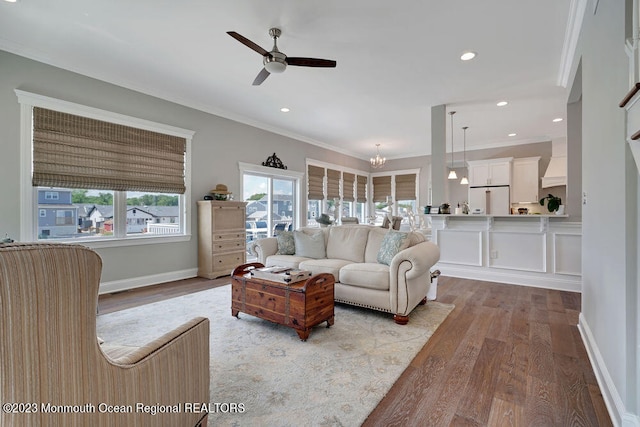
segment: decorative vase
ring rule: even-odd
[[[555,213],[557,215],[564,215],[565,213],[565,206],[561,204],[558,208]]]

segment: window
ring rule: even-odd
[[[73,211],[69,210],[56,210],[56,219],[55,224],[58,225],[73,225]]]
[[[307,160],[307,184],[308,188],[307,199],[307,226],[312,227],[321,225],[315,221],[323,214],[327,214],[332,221],[340,221],[342,217],[356,216],[360,223],[367,223],[367,198],[366,194],[367,176],[361,172],[344,168],[339,166],[312,160]]]
[[[421,213],[417,211],[417,202],[419,170],[405,170],[386,173],[380,173],[372,174],[373,192],[373,199],[375,210],[375,221],[376,225],[381,225],[385,217],[389,215],[403,217],[402,224],[407,226]]]
[[[301,221],[300,196],[300,184],[303,174],[298,172],[248,164],[240,162],[239,166],[242,178],[241,191],[243,199],[247,204],[246,209],[246,235],[247,243],[259,238],[277,235],[280,231],[297,229]]]
[[[21,106],[21,148],[24,161],[21,167],[21,240],[43,239],[82,240],[94,246],[102,246],[179,241],[187,240],[190,233],[190,143],[194,132],[165,125],[16,90]]]

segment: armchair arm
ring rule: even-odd
[[[104,348],[107,355],[113,363],[119,366],[125,366],[134,365],[141,362],[146,358],[156,352],[163,351],[170,346],[173,341],[179,338],[190,330],[195,329],[201,340],[205,335],[208,343],[209,331],[209,319],[202,317],[197,317],[185,323],[156,339],[151,341],[144,345],[139,347],[122,347],[106,345]]]
[[[251,244],[250,249],[253,254],[257,256],[257,262],[261,263],[266,265],[266,258],[271,255],[275,255],[278,249],[276,237],[269,237],[256,240]]]
[[[400,252],[392,259],[390,267],[390,293],[392,310],[397,314],[405,316],[421,301],[425,298],[431,285],[430,270],[438,261],[440,256],[440,252],[438,246],[431,242],[425,241],[410,247]]]
[[[134,407],[139,404],[171,407],[186,402],[210,402],[210,388],[209,320],[205,318],[196,318],[131,353],[112,360],[103,354],[91,383],[101,385],[91,388],[85,398],[92,402],[107,402],[112,405],[122,405]],[[195,426],[202,422],[206,414],[181,410],[162,413],[160,419],[157,413],[142,411],[134,411],[124,414],[118,414],[119,425],[133,425],[143,427],[156,426],[161,419],[161,425],[174,426]],[[92,425],[113,425],[113,414],[105,413],[87,414],[87,420],[92,421]],[[76,425],[90,425],[86,422]]]

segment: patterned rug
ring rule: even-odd
[[[210,403],[221,410],[209,415],[209,426],[359,426],[380,401],[454,306],[431,301],[413,311],[406,326],[395,325],[391,314],[340,304],[335,306],[335,325],[326,329],[326,322],[314,328],[306,342],[302,342],[294,330],[240,312],[240,319],[230,316],[230,285],[216,288],[134,308],[98,316],[97,334],[109,344],[140,345],[156,338],[187,320],[197,316],[209,317],[211,323],[210,348],[211,362]],[[241,403],[242,412],[228,410]]]

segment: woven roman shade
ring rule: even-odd
[[[347,201],[352,202],[355,200],[354,193],[354,184],[356,175],[351,173],[343,172],[343,201]]]
[[[308,165],[308,175],[307,179],[308,183],[308,200],[320,200],[324,199],[323,181],[325,168],[311,165]]]
[[[34,106],[33,113],[33,175],[32,182],[34,186],[152,192],[183,194],[185,190],[185,158],[186,142],[184,138],[50,110]]]
[[[377,176],[372,178],[373,184],[373,202],[386,202],[387,196],[391,196],[391,176]]]
[[[405,175],[395,175],[395,182],[396,184],[395,189],[396,195],[395,200],[416,200],[416,174],[407,174]]]
[[[367,181],[367,177],[366,176],[359,175],[357,176],[356,189],[356,201],[359,203],[366,203],[367,199],[366,188]]]
[[[339,185],[341,172],[337,170],[327,169],[327,198],[330,199],[336,198],[340,198],[340,190]]]

